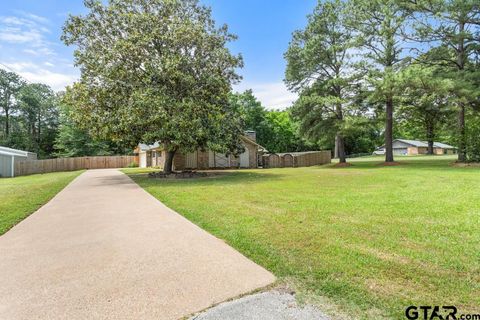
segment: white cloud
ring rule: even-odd
[[[28,19],[29,19],[41,24],[50,24],[50,20],[46,19],[48,18],[43,17],[30,13],[23,11],[18,11],[20,14]]]
[[[34,83],[43,83],[48,85],[57,91],[64,90],[66,85],[71,85],[78,77],[78,70],[71,65],[71,61],[60,58],[56,51],[56,44],[48,40],[48,38],[52,24],[48,19],[37,15],[22,11],[15,11],[15,15],[5,16],[0,16],[0,45],[7,49],[0,56],[0,64],[4,65],[10,70],[16,72],[28,81]]]
[[[48,19],[35,15],[23,12],[20,14],[24,17],[10,16],[0,16],[0,42],[25,46],[24,52],[28,52],[31,54],[54,55],[54,51],[49,48],[50,44],[46,39],[45,34],[50,32],[47,26],[50,23]]]
[[[15,63],[0,62],[2,64],[6,66],[11,70],[17,73],[23,77],[30,82],[35,83],[43,83],[49,85],[53,90],[57,91],[64,90],[65,86],[73,84],[78,78],[78,74],[72,70],[72,71],[67,73],[63,73],[45,68],[37,64],[30,62],[13,62]]]
[[[42,57],[49,56],[54,56],[56,55],[54,51],[51,49],[47,47],[40,47],[42,48],[32,49],[24,49],[23,52],[34,56],[44,56]]]
[[[38,46],[42,44],[43,40],[42,39],[42,35],[38,31],[32,30],[23,30],[20,28],[4,26],[0,30],[0,41],[3,41],[13,43],[29,43],[34,46]]]
[[[234,90],[241,92],[251,88],[254,94],[262,103],[266,108],[271,109],[284,109],[290,107],[295,100],[299,97],[294,93],[290,92],[286,87],[283,82],[272,82],[268,83],[242,83],[234,87]]]

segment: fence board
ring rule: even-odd
[[[295,152],[283,154],[274,154],[264,155],[262,159],[263,161],[263,167],[267,168],[288,167],[303,167],[326,164],[331,162],[331,151],[311,151],[309,152]]]
[[[98,156],[94,157],[85,157],[63,158],[40,160],[18,161],[15,162],[15,176],[20,176],[39,173],[57,172],[64,171],[72,171],[86,169],[122,168],[127,166],[131,163],[136,161],[135,156]]]

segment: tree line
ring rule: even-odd
[[[394,162],[392,143],[394,136],[403,131],[417,132],[418,136],[428,141],[428,152],[433,155],[433,143],[435,139],[445,136],[458,147],[458,161],[478,161],[480,151],[478,147],[478,110],[480,102],[480,70],[479,66],[480,42],[480,3],[475,0],[321,0],[308,18],[307,28],[295,32],[285,56],[287,65],[285,81],[289,88],[300,95],[292,110],[298,117],[302,134],[314,141],[328,135],[335,139],[340,161],[345,163],[345,144],[351,135],[351,129],[370,119],[384,119],[382,131],[386,151],[385,162]]]
[[[63,93],[54,91],[48,85],[37,83],[30,83],[14,72],[0,69],[0,145],[37,153],[38,158],[66,157],[123,154],[131,150],[107,140],[94,139],[87,131],[78,127],[72,119],[68,106],[62,103]]]
[[[16,73],[0,69],[0,145],[29,151],[37,153],[39,158],[97,156],[123,154],[132,154],[132,148],[120,142],[115,143],[107,138],[101,139],[96,137],[77,123],[68,104],[63,103],[65,92],[55,92],[48,85],[36,83],[29,83]],[[297,117],[293,115],[291,107],[284,110],[272,110],[267,108],[256,98],[251,89],[241,93],[230,93],[228,102],[235,111],[239,118],[242,131],[252,130],[256,132],[257,142],[271,152],[281,152],[304,151],[320,149],[331,149],[335,147],[327,136],[323,136],[318,140],[314,141],[306,139],[301,135],[299,130],[300,124]],[[363,126],[356,130],[346,144],[347,153],[369,153],[379,141],[378,128],[371,126],[367,128]]]
[[[237,72],[243,65],[242,55],[231,53],[228,44],[236,39],[226,25],[217,26],[211,15],[211,10],[196,0],[173,1],[157,0],[112,0],[107,3],[86,0],[86,14],[69,17],[64,26],[62,39],[66,45],[74,47],[75,64],[82,70],[80,80],[67,89],[64,101],[72,110],[73,121],[97,138],[108,139],[132,146],[139,142],[150,143],[159,141],[167,152],[164,171],[168,173],[172,171],[172,159],[177,152],[189,152],[199,149],[208,149],[218,152],[238,154],[244,151],[239,139],[245,129],[257,131],[258,141],[271,152],[281,152],[321,148],[332,145],[327,136],[315,137],[304,133],[298,113],[290,111],[267,110],[256,101],[251,92],[232,94],[232,86],[242,80]],[[352,134],[344,140],[350,144],[346,148],[353,152],[371,151],[375,145],[376,129],[371,124],[351,129]]]
[[[392,141],[394,137],[427,140],[433,153],[433,141],[438,140],[459,146],[459,161],[476,161],[480,160],[479,89],[479,30],[480,8],[475,0],[334,0],[319,1],[303,30],[294,31],[286,54],[285,84],[300,97],[291,107],[285,110],[270,110],[261,105],[251,91],[232,93],[232,85],[242,80],[237,72],[243,65],[242,55],[231,53],[228,44],[236,39],[226,25],[218,26],[212,18],[210,9],[195,0],[111,0],[107,3],[85,0],[86,14],[69,17],[63,27],[62,42],[74,48],[75,65],[81,69],[81,78],[60,95],[48,88],[9,79],[16,76],[4,72],[0,83],[2,132],[0,143],[39,152],[43,156],[65,156],[125,153],[140,142],[151,143],[159,141],[167,151],[166,172],[170,171],[175,152],[187,152],[202,148],[218,152],[238,154],[244,150],[239,138],[245,130],[256,130],[258,142],[272,152],[285,152],[332,148],[343,163],[348,155],[372,152],[377,145],[385,144],[387,162],[393,161]]]
[[[266,148],[268,152],[279,153],[301,151],[322,150],[334,150],[335,146],[334,140],[329,135],[324,133],[320,134],[314,139],[310,139],[301,134],[300,129],[301,124],[298,116],[292,107],[281,110],[270,109],[264,106],[254,95],[252,90],[247,90],[242,93],[235,93],[231,94],[231,104],[240,110],[244,130],[252,130],[256,132],[257,142],[261,145]],[[350,134],[345,141],[345,151],[347,155],[360,155],[371,154],[372,150],[380,143],[382,138],[380,132],[381,128],[374,118],[357,123],[359,124],[351,128]],[[408,137],[408,133],[404,134]]]

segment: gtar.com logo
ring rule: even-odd
[[[407,319],[414,320],[420,319],[429,320],[457,320],[457,308],[453,306],[441,306],[443,307],[437,306],[409,306],[406,310],[405,314]]]
[[[410,306],[406,308],[405,313],[406,318],[410,320],[474,320],[480,320],[480,314],[462,314],[458,315],[458,309],[454,306]]]

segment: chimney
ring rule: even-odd
[[[256,142],[256,132],[252,130],[247,130],[246,132],[245,130],[245,135],[250,139]]]

